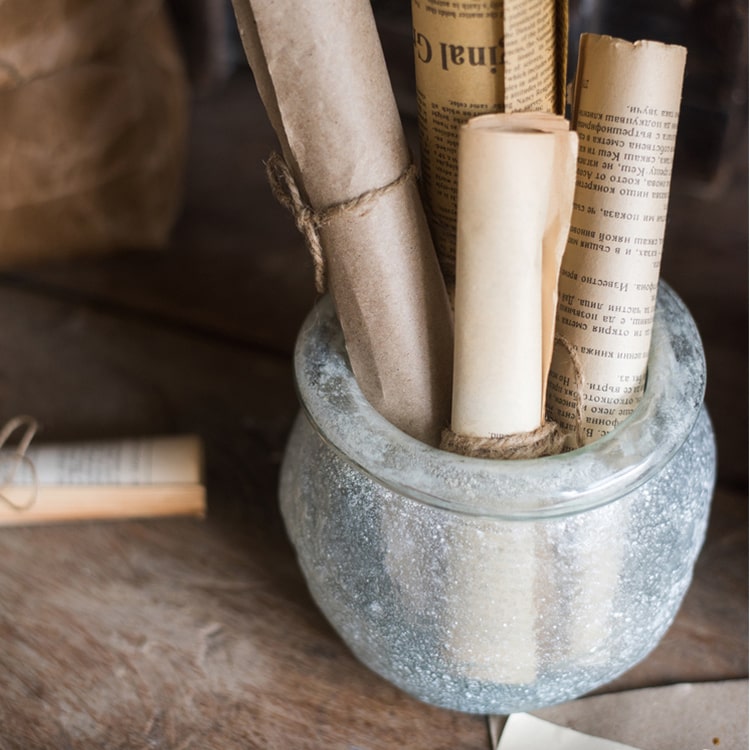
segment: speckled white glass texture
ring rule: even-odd
[[[324,297],[302,326],[295,353],[296,380],[302,408],[289,439],[281,471],[280,502],[287,529],[314,600],[356,656],[374,671],[422,701],[466,712],[504,714],[535,709],[577,697],[610,681],[645,657],[657,644],[674,617],[691,580],[693,565],[703,542],[715,476],[715,441],[703,404],[705,365],[701,342],[690,314],[673,291],[660,285],[646,391],[634,414],[607,436],[582,449],[564,455],[525,461],[497,461],[456,456],[425,445],[397,430],[369,406],[353,378],[330,299]]]

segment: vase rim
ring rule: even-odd
[[[302,408],[314,429],[350,466],[397,493],[445,511],[512,521],[537,521],[590,511],[626,496],[663,468],[687,440],[703,408],[706,374],[702,343],[691,315],[676,293],[665,282],[660,282],[653,328],[645,390],[633,413],[606,435],[575,451],[541,458],[518,460],[480,459],[453,454],[425,444],[399,430],[378,413],[364,397],[349,366],[342,334],[330,296],[323,296],[310,313],[300,331],[295,348],[295,383]]]

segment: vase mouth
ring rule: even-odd
[[[508,521],[532,521],[578,514],[619,500],[650,479],[668,463],[686,441],[703,407],[706,373],[702,343],[692,317],[682,301],[666,283],[660,282],[653,328],[645,390],[633,413],[606,435],[575,451],[535,459],[503,460],[474,458],[450,453],[425,444],[398,429],[378,413],[364,397],[351,371],[340,326],[330,296],[322,297],[311,311],[298,334],[294,358],[296,389],[305,415],[322,440],[353,467],[392,491],[441,510]]]

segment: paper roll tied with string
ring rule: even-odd
[[[370,4],[361,0],[334,0],[313,5],[286,0],[270,3],[259,0],[233,0],[242,40],[261,97],[280,144],[284,162],[274,157],[269,166],[282,201],[291,207],[315,259],[317,288],[330,292],[341,327],[353,373],[365,397],[379,413],[409,435],[435,446],[449,417],[453,325],[449,301],[425,217],[408,148]]]
[[[545,418],[546,383],[555,340],[555,317],[559,271],[570,225],[578,142],[566,119],[545,113],[484,115],[469,121],[460,132],[454,373],[451,429],[443,435],[443,447],[457,452],[499,458],[532,458],[561,451],[566,445],[574,448],[579,436],[566,434]]]

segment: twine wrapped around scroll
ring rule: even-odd
[[[555,335],[555,344],[565,348],[571,360],[576,381],[575,398],[576,403],[575,412],[576,416],[575,429],[571,432],[564,431],[558,423],[548,419],[535,430],[507,435],[488,437],[478,437],[458,434],[447,428],[442,432],[440,448],[447,451],[472,457],[509,460],[520,459],[531,459],[561,453],[564,448],[575,449],[582,446],[584,442],[583,427],[583,395],[585,384],[581,361],[575,349],[563,336]]]
[[[532,431],[494,437],[477,437],[458,434],[447,428],[442,433],[441,448],[447,451],[479,458],[502,459],[508,460],[517,459],[530,459],[561,452],[566,436],[556,422],[547,420],[543,425]]]
[[[367,191],[356,197],[316,212],[303,198],[290,169],[280,154],[273,152],[266,162],[266,172],[275,198],[292,213],[297,228],[303,235],[314,265],[316,291],[322,295],[326,289],[325,259],[318,230],[338,216],[367,206],[411,179],[416,179],[417,171],[413,162],[394,180],[387,185]]]
[[[16,430],[25,427],[25,430],[16,448],[11,457],[13,459],[11,465],[0,481],[0,499],[14,510],[25,511],[32,507],[36,500],[38,492],[38,482],[36,468],[32,460],[25,454],[38,428],[38,422],[31,416],[18,416],[7,421],[0,431],[0,450],[4,446]],[[31,474],[31,495],[25,503],[20,504],[13,501],[8,497],[5,491],[13,482],[17,471],[20,464],[26,464]]]

